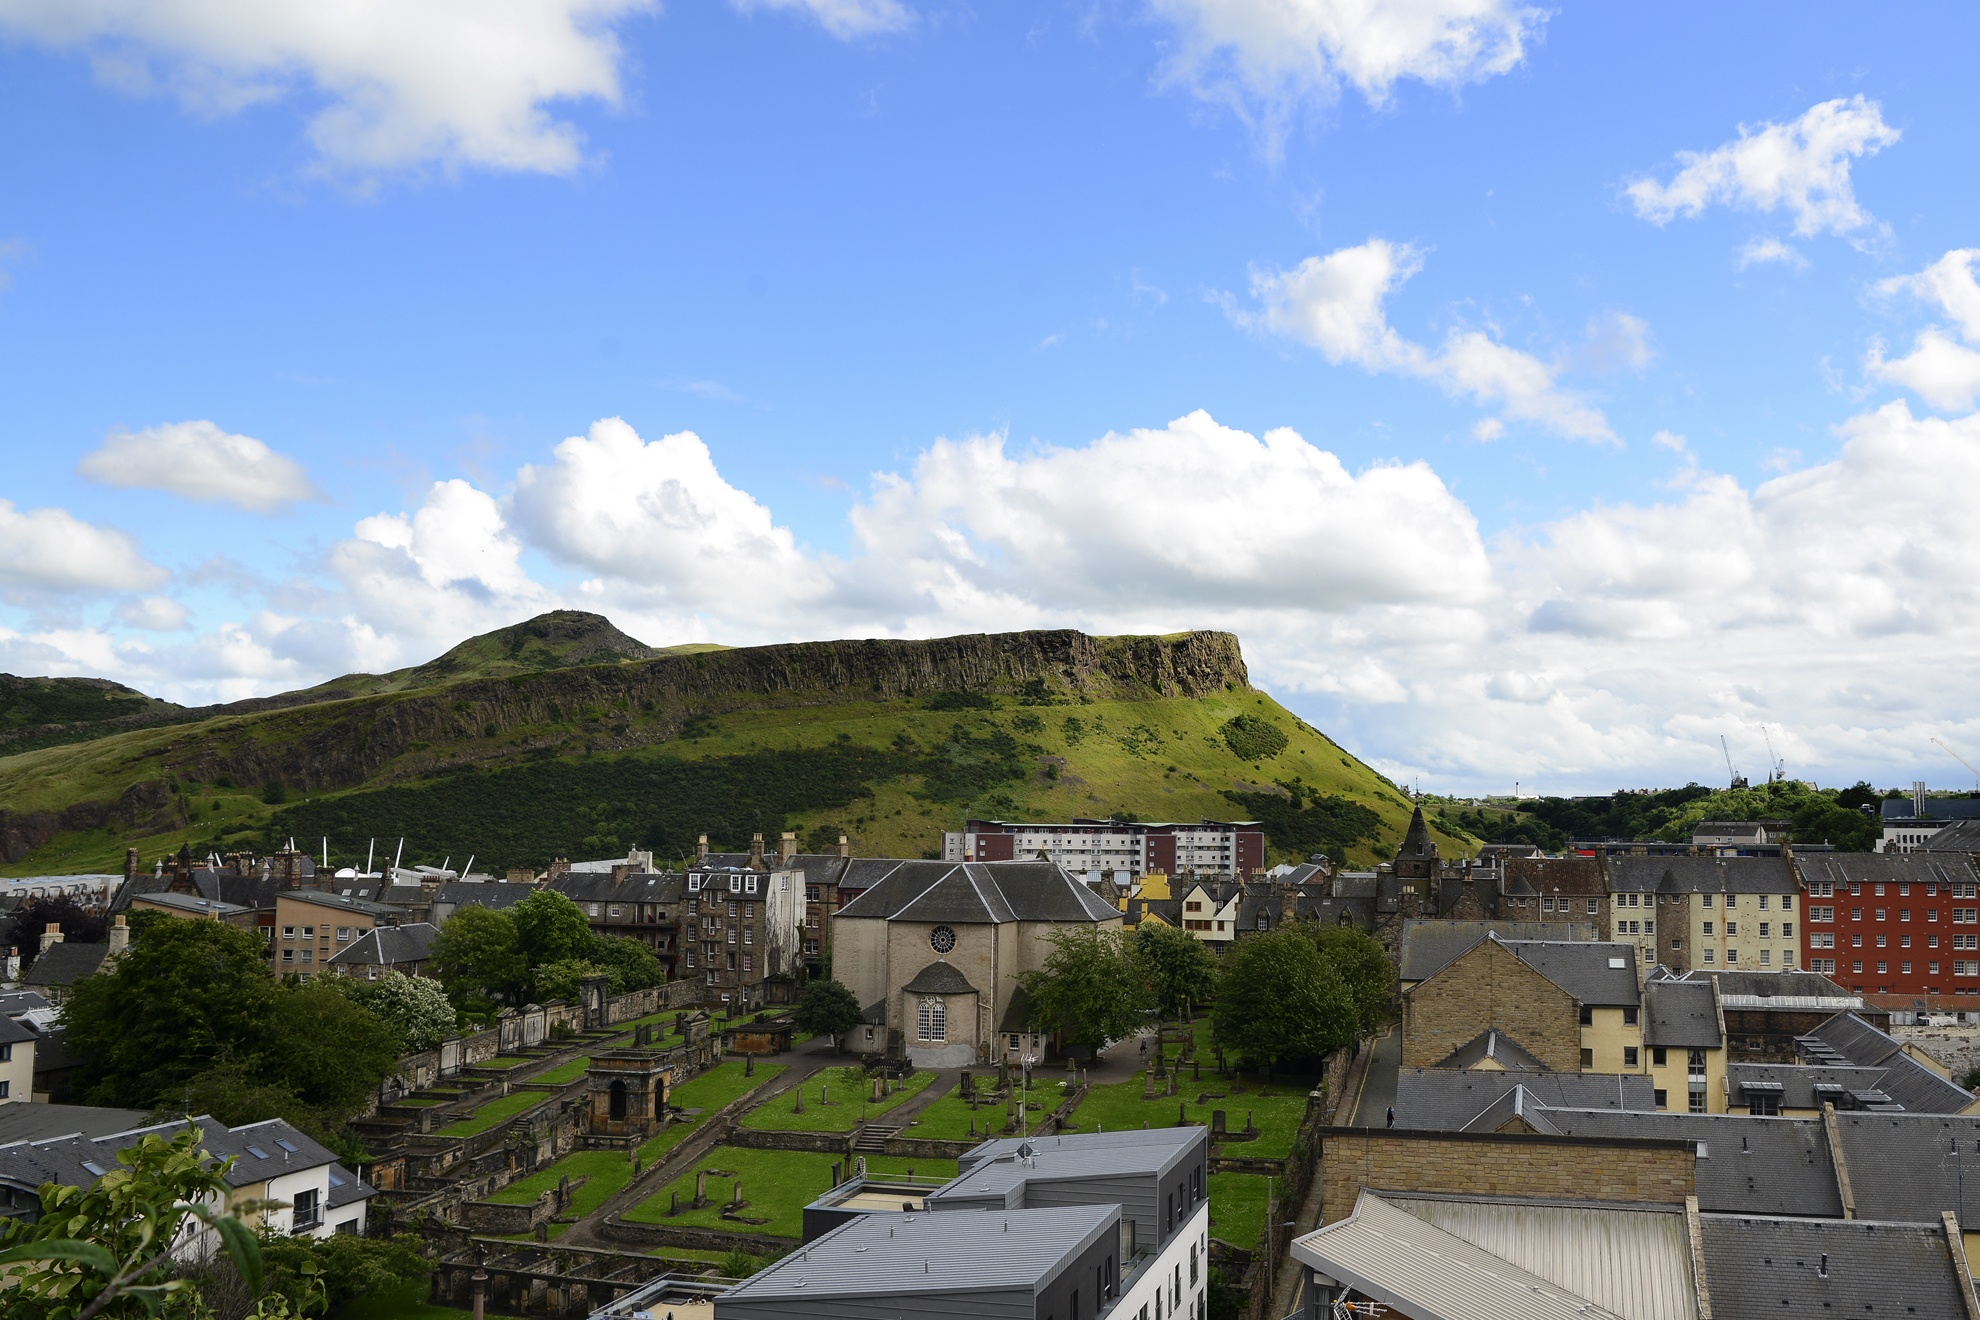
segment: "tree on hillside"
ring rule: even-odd
[[[540,888],[508,910],[518,936],[518,946],[528,967],[535,968],[550,963],[589,958],[592,952],[593,936],[584,913],[567,895],[552,889]]]
[[[1125,935],[1119,930],[1063,929],[1048,937],[1053,949],[1041,969],[1020,974],[1019,979],[1029,998],[1035,1020],[1054,1031],[1065,1046],[1077,1046],[1095,1054],[1110,1041],[1126,1037],[1142,1025],[1148,1001]]]
[[[261,1074],[282,1081],[306,1101],[324,1111],[327,1126],[340,1126],[364,1103],[382,1079],[390,1073],[404,1046],[401,1034],[385,1020],[364,1008],[346,991],[340,977],[319,976],[276,997],[262,1050]]]
[[[1310,933],[1324,956],[1340,975],[1356,1008],[1360,1035],[1370,1034],[1390,1017],[1394,1005],[1397,982],[1396,967],[1378,941],[1357,926],[1333,924],[1303,923],[1295,928]]]
[[[81,1060],[77,1088],[89,1103],[144,1108],[178,1088],[226,1054],[245,1055],[257,1050],[281,989],[267,967],[263,941],[253,934],[215,921],[172,919],[154,925],[109,971],[79,980],[63,1008],[69,1051]]]
[[[529,969],[520,949],[516,926],[507,914],[478,906],[462,907],[444,922],[433,944],[431,960],[434,971],[458,1008],[513,1001],[527,983]]]
[[[1310,935],[1288,926],[1267,933],[1236,940],[1224,955],[1212,1015],[1214,1039],[1243,1063],[1270,1069],[1287,1062],[1317,1060],[1355,1040],[1361,1017],[1346,981]]]
[[[585,959],[565,959],[535,967],[532,976],[535,998],[540,1004],[556,1000],[572,1003],[578,1002],[582,982],[590,977],[614,975],[611,969]],[[616,986],[607,988],[616,994]]]
[[[862,1009],[853,993],[839,981],[812,980],[805,986],[793,1015],[795,1023],[800,1031],[833,1037],[835,1042],[859,1025],[862,1018]]]
[[[1206,1003],[1215,988],[1216,960],[1202,941],[1184,930],[1147,920],[1137,927],[1130,942],[1135,963],[1155,1010],[1165,1018],[1180,1018],[1194,1005]]]

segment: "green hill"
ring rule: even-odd
[[[1236,637],[1218,632],[1101,639],[1066,630],[914,641],[841,641],[749,648],[647,649],[597,616],[561,613],[469,640],[428,665],[202,713],[194,721],[138,728],[0,759],[0,873],[117,869],[127,843],[149,860],[190,840],[196,851],[270,847],[292,836],[314,853],[327,835],[333,860],[362,855],[367,839],[406,837],[408,861],[477,854],[482,864],[542,866],[550,856],[603,857],[642,845],[671,860],[691,854],[698,833],[728,848],[790,828],[819,848],[846,834],[863,854],[924,855],[968,815],[1036,819],[1120,815],[1143,819],[1262,818],[1275,861],[1323,849],[1361,863],[1393,850],[1410,813],[1401,791],[1249,684]]]

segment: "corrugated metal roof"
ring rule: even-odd
[[[1296,1259],[1418,1320],[1623,1320],[1618,1313],[1442,1229],[1364,1189],[1351,1216],[1294,1241],[1291,1250]]]
[[[1391,1197],[1395,1207],[1631,1320],[1696,1320],[1695,1292],[1689,1262],[1689,1245],[1683,1215],[1677,1208],[1609,1208],[1469,1198]]]

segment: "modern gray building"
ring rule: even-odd
[[[797,1251],[715,1299],[715,1320],[764,1320],[796,1314],[852,1320],[915,1320],[968,1315],[1026,1320],[1080,1320],[1108,1316],[1137,1319],[1204,1314],[1208,1269],[1208,1133],[1200,1127],[988,1141],[962,1157],[958,1178],[934,1190],[904,1187],[896,1180],[854,1178],[806,1210],[807,1233],[820,1232]]]

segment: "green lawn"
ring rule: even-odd
[[[786,1070],[787,1065],[758,1063],[753,1076],[744,1076],[745,1062],[732,1060],[723,1062],[669,1091],[669,1103],[675,1106],[702,1110],[704,1114],[712,1113],[753,1090],[770,1082]]]
[[[1152,1101],[1142,1101],[1143,1080],[1093,1087],[1073,1117],[1079,1131],[1116,1130],[1177,1125],[1180,1105],[1191,1121],[1209,1124],[1213,1110],[1223,1108],[1230,1131],[1241,1131],[1249,1114],[1261,1133],[1256,1140],[1230,1143],[1222,1147],[1223,1154],[1275,1159],[1287,1157],[1307,1107],[1307,1087],[1275,1085],[1261,1092],[1255,1081],[1247,1079],[1245,1093],[1197,1103],[1198,1095],[1215,1090],[1227,1090],[1232,1083],[1207,1072],[1200,1081],[1192,1081],[1185,1070],[1176,1097],[1160,1096]]]
[[[494,1058],[472,1066],[483,1068],[502,1069],[509,1069],[535,1061],[525,1057],[503,1056]]]
[[[691,1226],[762,1233],[793,1238],[802,1237],[802,1208],[830,1189],[833,1157],[824,1153],[772,1151],[720,1146],[710,1151],[696,1167],[623,1215],[628,1221]],[[955,1161],[869,1156],[866,1163],[871,1174],[904,1174],[912,1169],[918,1178],[953,1179],[958,1169]],[[722,1219],[719,1206],[729,1198],[738,1177],[749,1205],[744,1214],[770,1220],[755,1226]],[[693,1200],[696,1173],[703,1168],[728,1171],[708,1179],[709,1206],[699,1211],[684,1208]],[[677,1217],[667,1216],[670,1195],[678,1192],[684,1211]]]
[[[437,1130],[437,1135],[456,1137],[475,1136],[550,1098],[545,1093],[536,1091],[517,1091],[490,1101],[476,1109],[473,1113]]]
[[[957,1091],[952,1091],[933,1102],[916,1115],[901,1136],[919,1139],[970,1140],[970,1123],[973,1118],[977,1139],[1001,1134],[1007,1116],[1004,1104],[984,1104],[973,1110]],[[1034,1088],[1034,1099],[1039,1095],[1038,1089]]]
[[[552,1085],[562,1085],[576,1080],[584,1074],[589,1066],[590,1060],[588,1056],[572,1061],[529,1079],[533,1083]]]
[[[410,1097],[391,1102],[396,1105],[405,1107],[424,1108],[437,1107],[448,1102],[442,1099],[425,1097]]]
[[[851,1132],[864,1120],[876,1118],[916,1095],[935,1078],[932,1072],[916,1072],[896,1091],[877,1104],[869,1100],[871,1083],[862,1068],[854,1066],[822,1070],[803,1084],[804,1113],[793,1112],[797,1091],[788,1092],[743,1115],[740,1125],[755,1130],[823,1132]],[[823,1103],[829,1093],[831,1104]]]
[[[424,1281],[416,1281],[394,1290],[370,1293],[353,1301],[335,1313],[331,1320],[471,1320],[472,1311],[429,1304],[426,1300],[430,1286]]]
[[[1242,1173],[1211,1173],[1209,1180],[1211,1235],[1232,1245],[1246,1249],[1255,1249],[1261,1241],[1266,1217],[1267,1176]]]

